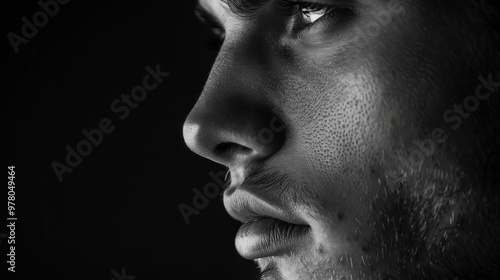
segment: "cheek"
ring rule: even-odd
[[[390,126],[382,97],[385,87],[376,80],[369,68],[343,67],[333,68],[307,67],[318,70],[299,73],[292,76],[286,81],[288,98],[283,100],[283,105],[290,118],[290,140],[286,148],[288,153],[293,155],[301,164],[300,177],[306,178],[303,183],[308,189],[306,193],[311,205],[316,205],[312,211],[321,224],[335,225],[342,224],[341,228],[334,231],[345,237],[351,234],[356,229],[355,218],[361,221],[370,211],[366,201],[375,196],[379,188],[379,179],[383,176],[379,164],[377,154],[386,144],[385,135]],[[333,229],[326,229],[327,233]]]
[[[296,79],[297,83],[305,85],[297,88],[294,94],[295,103],[299,105],[294,107],[293,132],[292,138],[296,140],[294,148],[307,164],[311,175],[326,179],[326,185],[330,186],[333,182],[338,186],[339,180],[354,179],[362,178],[360,173],[365,173],[373,163],[373,157],[383,144],[383,131],[388,129],[388,125],[385,119],[381,94],[384,90],[383,86],[378,83],[368,70],[358,69],[343,69],[343,74],[337,74],[324,70],[309,74],[307,81]],[[345,185],[344,191],[348,190]]]

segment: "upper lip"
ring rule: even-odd
[[[270,197],[260,197],[251,191],[251,186],[242,185],[232,187],[230,188],[235,188],[229,195],[227,191],[224,194],[224,204],[227,211],[231,217],[243,223],[250,223],[262,218],[272,218],[296,225],[307,225],[307,223],[301,218],[296,215],[293,215],[291,209],[287,209],[286,207],[280,206],[278,200]]]

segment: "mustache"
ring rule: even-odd
[[[269,194],[282,195],[288,190],[292,189],[299,184],[288,175],[277,170],[272,169],[261,165],[256,165],[248,168],[245,173],[245,178],[241,185],[251,186],[252,190],[258,193],[264,193]],[[231,189],[229,187],[231,184],[231,178],[225,184],[223,193]]]

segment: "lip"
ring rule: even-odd
[[[298,248],[301,244],[305,242],[310,228],[309,226],[291,224],[277,219],[264,217],[260,218],[253,222],[246,223],[241,226],[236,236],[235,244],[238,252],[243,258],[250,259],[255,259],[267,257],[283,255],[291,252]]]
[[[293,210],[285,207],[280,207],[280,203],[277,199],[273,199],[269,197],[259,196],[253,192],[254,188],[243,185],[236,187],[232,187],[232,190],[224,193],[224,206],[231,217],[243,223],[236,236],[235,245],[238,252],[241,256],[247,259],[254,259],[266,257],[282,255],[293,251],[306,242],[310,228],[308,224],[297,215],[293,215]]]

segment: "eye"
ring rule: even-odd
[[[304,24],[312,24],[318,20],[324,17],[329,15],[332,11],[332,7],[328,6],[310,3],[302,3],[300,4],[299,5],[299,9],[301,20]]]
[[[347,34],[347,29],[356,18],[359,10],[356,3],[346,3],[346,1],[331,1],[337,4],[326,4],[312,1],[320,1],[318,0],[275,0],[279,9],[285,17],[287,23],[289,34],[303,43],[320,42],[325,42],[332,38],[343,34]],[[340,5],[338,2],[342,2]]]
[[[287,15],[294,19],[295,25],[298,29],[302,29],[319,24],[324,26],[343,17],[346,11],[350,11],[352,6],[340,5],[332,5],[314,2],[298,0],[275,0],[279,8]],[[321,21],[325,24],[320,24]]]

